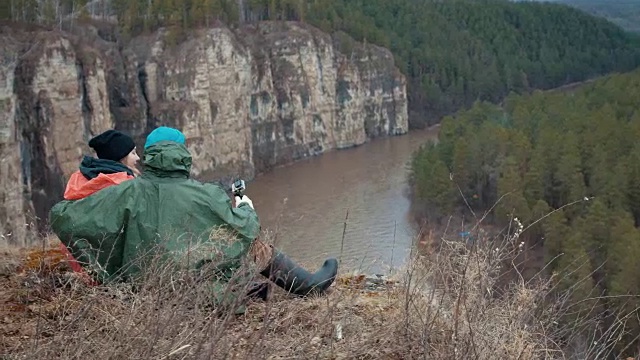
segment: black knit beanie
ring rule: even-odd
[[[108,130],[92,138],[89,142],[89,146],[95,150],[99,159],[106,159],[114,161],[119,161],[128,155],[135,147],[135,143],[131,137],[117,130]]]

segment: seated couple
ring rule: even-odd
[[[323,293],[335,280],[338,265],[336,259],[328,259],[317,272],[311,273],[302,268],[280,251],[258,240],[261,224],[248,196],[235,197],[235,208],[226,191],[217,185],[202,183],[190,178],[192,158],[185,144],[185,137],[178,129],[159,127],[150,133],[146,141],[142,158],[142,174],[135,169],[139,159],[134,141],[122,132],[109,130],[91,139],[88,145],[95,150],[98,159],[85,156],[77,172],[71,175],[63,200],[50,210],[50,223],[54,232],[72,255],[82,263],[82,267],[72,261],[75,271],[89,270],[92,281],[104,282],[131,279],[141,268],[134,263],[152,248],[160,247],[170,253],[185,253],[191,250],[194,242],[208,244],[222,259],[215,271],[221,283],[227,282],[239,267],[243,259],[250,259],[257,267],[259,273],[285,290],[300,296]],[[220,227],[233,233],[232,241],[217,240],[210,235]]]

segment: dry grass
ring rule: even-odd
[[[5,304],[0,320],[0,359],[30,358],[55,359],[97,358],[102,359],[199,359],[224,358],[273,359],[310,358],[333,359],[351,358],[364,359],[543,359],[566,358],[555,341],[554,324],[558,309],[556,305],[545,305],[544,300],[549,290],[547,283],[519,283],[498,295],[494,289],[505,259],[518,250],[516,238],[502,239],[498,247],[495,241],[478,242],[474,247],[443,239],[437,255],[413,258],[411,264],[394,279],[374,281],[363,276],[342,274],[327,296],[306,299],[294,298],[275,288],[268,301],[249,301],[244,315],[235,315],[229,308],[208,306],[205,282],[196,281],[190,273],[177,274],[160,267],[149,272],[144,281],[134,288],[129,284],[87,287],[70,273],[55,248],[23,250],[4,254],[14,262],[14,269],[0,277],[0,298]]]

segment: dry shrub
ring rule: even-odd
[[[2,335],[1,352],[8,359],[18,358],[181,359],[241,358],[256,359],[325,358],[391,359],[406,358],[451,359],[542,359],[565,358],[553,334],[557,305],[544,305],[549,284],[520,282],[499,293],[494,289],[504,260],[518,250],[516,237],[510,236],[500,241],[484,239],[471,246],[442,238],[440,249],[433,257],[413,256],[409,265],[392,278],[382,279],[342,274],[326,296],[304,299],[290,296],[274,286],[268,301],[248,301],[244,314],[235,315],[236,305],[212,307],[208,295],[209,279],[200,273],[180,271],[159,261],[148,261],[141,282],[90,287],[79,281],[62,266],[46,266],[56,271],[44,271],[44,267],[22,266],[20,270],[2,279],[2,298],[9,305],[0,318]],[[247,289],[247,277],[242,276],[227,290]],[[244,274],[255,274],[255,270],[248,267]]]

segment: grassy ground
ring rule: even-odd
[[[504,258],[518,249],[516,238],[507,238],[498,244],[486,242],[486,246],[467,247],[458,242],[442,240],[437,256],[417,257],[394,279],[378,280],[355,274],[342,274],[326,296],[304,299],[293,297],[275,287],[267,301],[251,301],[243,315],[234,315],[232,311],[208,306],[202,284],[197,284],[177,274],[155,269],[137,289],[125,284],[88,287],[69,270],[55,243],[38,249],[7,249],[1,252],[0,301],[4,304],[0,316],[0,359],[36,358],[47,359],[209,359],[213,358],[282,359],[304,358],[341,359],[347,358],[368,359],[428,358],[435,359],[521,359],[566,358],[556,342],[560,335],[555,322],[558,307],[545,305],[548,283],[520,283],[499,294],[495,289]]]

